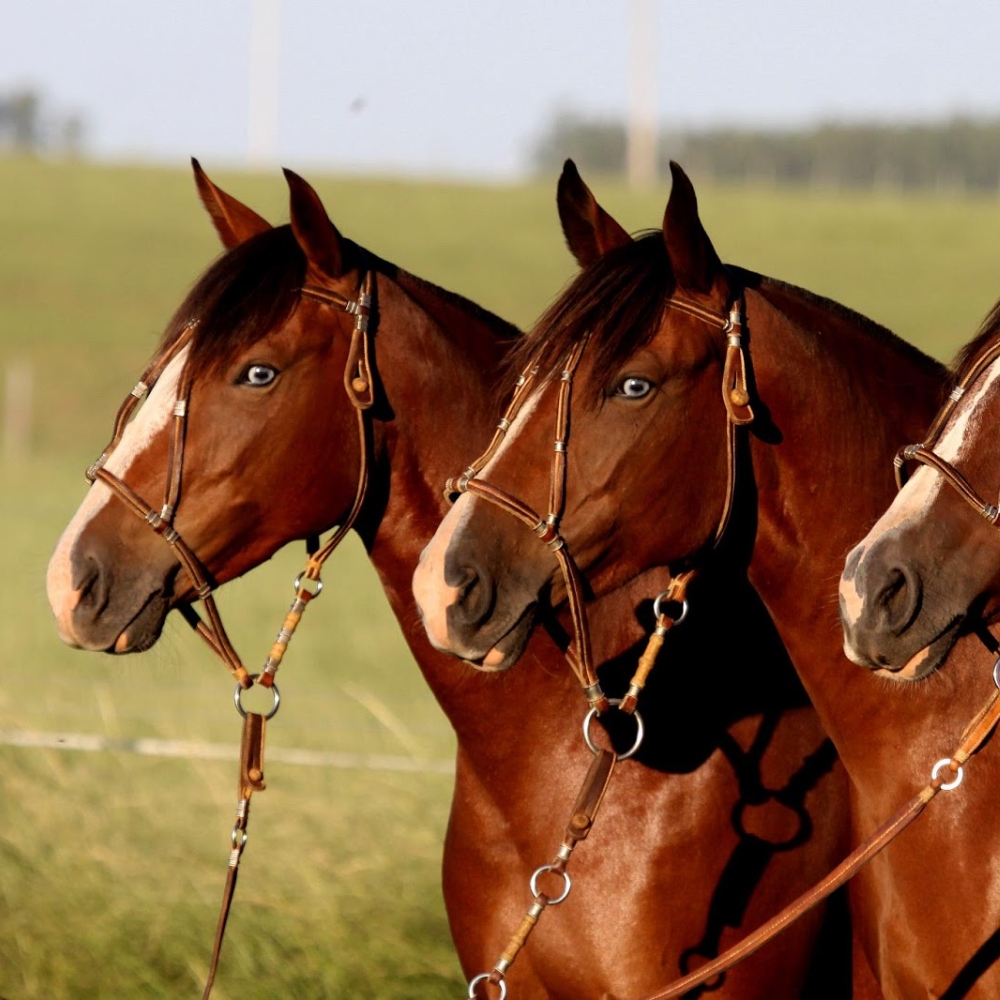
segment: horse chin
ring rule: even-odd
[[[140,608],[110,642],[105,639],[82,643],[77,640],[81,648],[95,650],[117,655],[145,652],[156,643],[162,633],[165,620],[170,607],[168,598],[160,591],[152,592]]]
[[[533,627],[537,605],[533,603],[527,606],[522,614],[513,625],[488,651],[484,656],[466,661],[478,671],[486,673],[499,673],[510,669],[521,657]]]
[[[882,665],[872,671],[877,676],[884,677],[896,683],[912,683],[924,679],[941,667],[959,637],[961,627],[965,616],[958,616],[934,639],[912,656],[901,666],[897,667]]]

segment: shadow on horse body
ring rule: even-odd
[[[516,370],[541,366],[502,445],[442,522],[413,580],[432,643],[466,658],[510,666],[530,629],[534,604],[561,603],[568,592],[550,552],[496,500],[506,494],[542,513],[553,494],[552,430],[568,378],[572,385],[563,508],[555,512],[565,546],[595,592],[604,594],[655,564],[747,578],[767,608],[803,683],[849,773],[853,834],[857,843],[928,782],[933,762],[948,754],[986,695],[988,676],[963,685],[950,680],[900,691],[846,662],[841,646],[836,587],[846,553],[892,498],[891,459],[900,444],[920,440],[945,392],[945,369],[875,324],[826,299],[746,270],[722,265],[699,219],[693,187],[677,165],[662,229],[633,240],[604,213],[569,162],[560,183],[560,210],[570,247],[586,267],[517,349]],[[988,942],[1000,918],[996,877],[998,809],[989,781],[936,804],[851,884],[851,909],[865,952],[888,998],[938,997],[965,981],[962,995],[1000,995],[1000,972]],[[732,660],[743,664],[749,646],[729,622],[729,606],[706,610],[732,647]]]
[[[554,854],[590,760],[579,731],[584,705],[556,639],[540,630],[526,646],[527,670],[485,678],[428,645],[408,586],[419,555],[445,511],[442,482],[474,442],[487,438],[494,419],[486,406],[517,331],[478,307],[382,261],[339,235],[311,187],[290,172],[291,224],[275,228],[210,182],[196,165],[199,190],[227,250],[197,283],[163,336],[162,353],[197,319],[190,343],[166,369],[106,465],[142,497],[163,494],[173,385],[191,380],[177,529],[218,586],[252,569],[290,540],[309,537],[343,521],[355,497],[361,456],[354,409],[341,386],[354,319],[299,292],[305,282],[352,299],[368,270],[372,273],[372,368],[376,389],[369,427],[371,484],[356,524],[414,656],[458,736],[455,794],[444,851],[444,896],[460,962],[468,976],[491,969],[530,902],[529,875]],[[648,724],[667,736],[651,742],[643,761],[620,764],[592,836],[573,859],[573,893],[546,915],[508,977],[512,998],[634,997],[658,987],[763,921],[827,869],[846,840],[843,771],[824,752],[822,731],[771,641],[761,666],[781,682],[749,692],[747,657],[720,665],[721,697],[711,699],[696,670],[664,677],[648,701]],[[166,545],[98,481],[67,528],[49,565],[49,596],[63,640],[82,648],[123,653],[145,649],[156,642],[168,611],[194,599],[190,576]],[[845,997],[850,965],[842,926],[822,930],[819,912],[726,978],[714,995],[731,998]],[[602,599],[593,613],[597,661],[633,662],[648,625],[635,611],[664,584],[661,571]],[[740,600],[734,627],[759,633],[770,628],[762,610]],[[708,629],[694,617],[683,659],[699,660]]]

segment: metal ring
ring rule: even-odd
[[[617,761],[626,760],[634,755],[642,743],[644,736],[644,726],[641,714],[636,710],[630,713],[636,722],[637,730],[635,741],[629,751],[615,755]],[[593,707],[587,713],[583,722],[583,734],[586,745],[595,756],[600,752],[591,739],[589,730],[591,721],[598,715],[597,707]],[[613,708],[622,705],[623,699],[617,698],[611,698],[607,701]]]
[[[963,780],[964,774],[963,768],[960,764],[957,770],[956,777],[950,782],[944,783],[940,786],[940,790],[945,791],[949,791],[959,786]],[[940,772],[944,767],[952,764],[952,758],[945,758],[938,761],[934,766],[932,770],[932,780],[936,780]]]
[[[999,656],[994,666],[992,674],[994,682],[997,688],[1000,689],[1000,658]]]
[[[272,694],[273,700],[272,706],[269,712],[264,715],[264,720],[269,720],[277,713],[281,699],[280,692],[276,684],[272,683],[270,690]],[[247,712],[242,705],[241,698],[243,692],[248,689],[237,683],[234,695],[234,703],[241,717],[246,718]],[[255,682],[261,675],[258,673],[250,675],[251,680]]]
[[[475,1000],[476,996],[476,987],[480,982],[489,980],[491,973],[482,973],[473,978],[469,983],[467,997]],[[506,981],[501,978],[498,984],[500,991],[500,1000],[505,1000],[507,993]]]
[[[664,591],[654,600],[653,611],[657,620],[663,615],[662,606],[663,599],[669,597],[670,591]],[[680,602],[682,607],[680,615],[675,619],[673,619],[673,625],[678,625],[684,621],[687,616],[689,609],[688,600],[684,599]]]
[[[567,872],[563,871],[559,873],[564,878],[565,886],[563,892],[558,898],[549,899],[547,905],[554,906],[558,905],[566,899],[572,887],[571,879]],[[539,894],[537,887],[537,877],[544,872],[552,872],[553,865],[543,865],[532,874],[529,885],[533,897],[537,897]]]
[[[307,588],[307,592],[314,598],[319,596],[323,589],[323,583],[321,579],[315,579],[307,577],[305,569],[296,576],[293,586],[296,593],[300,591],[303,579],[307,579],[316,585],[314,591]]]

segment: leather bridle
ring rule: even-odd
[[[586,733],[591,718],[611,705],[634,713],[638,695],[672,621],[661,615],[624,700],[606,698],[597,682],[589,656],[589,632],[583,607],[580,574],[558,530],[565,492],[566,452],[572,378],[588,342],[586,338],[573,349],[561,374],[557,409],[555,451],[550,487],[550,513],[544,518],[517,498],[478,475],[496,453],[539,371],[532,365],[518,378],[514,396],[486,452],[459,477],[447,481],[446,496],[468,492],[491,502],[529,526],[556,555],[566,581],[579,662],[569,661],[580,679],[591,707],[584,724],[585,739],[596,756],[578,799],[565,840],[552,863],[539,868],[530,879],[534,899],[512,939],[492,970],[470,980],[467,997],[477,998],[480,984],[497,987],[501,1000],[507,996],[505,975],[546,907],[563,902],[572,887],[566,869],[573,846],[590,831],[617,760],[632,754],[619,755],[594,747]],[[964,764],[986,743],[1000,719],[1000,659],[994,667],[995,690],[964,731],[954,752],[933,765],[930,781],[818,883],[745,938],[697,970],[677,980],[645,1000],[679,998],[731,968],[762,947],[849,880],[911,824],[940,792],[956,789],[962,781]],[[722,391],[727,413],[728,484],[711,548],[717,547],[731,518],[735,491],[737,429],[753,421],[742,341],[746,318],[741,303],[734,304],[727,319],[682,299],[669,299],[667,305],[718,328],[728,337]],[[976,507],[993,522],[997,517],[957,472],[922,445],[905,449],[900,455],[933,465]],[[1000,344],[972,369],[933,426],[927,441],[935,442],[946,419],[969,385],[1000,353]],[[555,898],[537,889],[537,879],[543,871],[564,878],[563,894]],[[661,594],[659,600],[682,599],[694,568],[673,577],[678,586]],[[580,820],[582,835],[574,833],[573,822]]]
[[[894,469],[898,488],[902,489],[907,479],[906,462],[913,461],[934,468],[953,489],[986,520],[995,525],[1000,517],[1000,499],[995,503],[989,503],[977,492],[955,466],[935,453],[933,449],[938,442],[948,421],[970,387],[1000,356],[1000,341],[992,345],[976,361],[952,390],[945,404],[935,418],[922,443],[907,445],[898,452],[894,460]]]
[[[483,479],[480,474],[499,449],[538,376],[539,367],[533,361],[518,378],[513,395],[486,451],[458,477],[447,480],[445,493],[450,499],[466,491],[495,505],[528,526],[554,554],[564,579],[574,636],[574,647],[566,656],[582,687],[590,705],[599,715],[611,705],[597,678],[593,663],[589,625],[584,607],[582,576],[559,531],[565,501],[567,468],[566,464],[573,379],[589,341],[589,332],[570,350],[559,378],[554,449],[550,477],[549,512],[543,517],[529,505],[497,485]],[[722,316],[685,298],[668,298],[664,307],[685,313],[720,330],[727,337],[722,392],[727,414],[727,484],[722,510],[712,541],[713,548],[719,543],[730,520],[735,492],[737,429],[753,421],[748,388],[746,359],[742,342],[745,320],[741,299],[734,301],[727,316]],[[695,570],[688,569],[674,577],[674,585],[660,598],[681,601]],[[622,709],[633,713],[639,692],[631,688]]]
[[[317,538],[307,541],[308,558],[304,569],[294,580],[295,596],[260,672],[253,675],[244,667],[227,634],[212,595],[213,586],[207,569],[173,524],[181,498],[185,438],[192,381],[186,366],[180,375],[170,431],[165,496],[158,511],[121,478],[104,467],[119,443],[131,416],[171,362],[190,344],[199,321],[190,320],[172,344],[149,366],[117,412],[112,440],[85,473],[90,484],[100,480],[133,512],[165,540],[190,576],[196,597],[204,605],[209,622],[204,622],[189,602],[177,605],[183,616],[216,653],[237,680],[234,702],[244,721],[240,755],[238,802],[223,899],[203,999],[207,1000],[213,986],[243,850],[246,846],[250,799],[254,790],[264,790],[263,759],[265,724],[277,711],[281,696],[273,680],[308,603],[322,593],[321,571],[324,563],[357,521],[366,498],[370,474],[371,432],[368,412],[373,405],[375,390],[370,360],[372,332],[369,325],[373,294],[374,271],[365,271],[356,300],[331,289],[313,284],[302,285],[300,295],[355,316],[343,378],[344,390],[356,413],[359,448],[359,471],[355,497],[347,515],[324,545]],[[267,715],[243,710],[240,693],[257,683],[273,692],[273,704]]]
[[[174,342],[149,366],[117,412],[112,439],[85,474],[89,482],[101,481],[134,513],[166,541],[190,576],[196,597],[203,603],[211,624],[204,623],[190,604],[179,604],[179,610],[228,667],[243,689],[254,683],[228,638],[212,594],[214,587],[206,567],[173,525],[181,497],[185,440],[192,380],[186,369],[181,373],[171,424],[164,500],[158,511],[123,480],[104,466],[121,440],[131,416],[171,362],[191,343],[199,321],[190,319]],[[374,404],[368,328],[372,294],[372,271],[364,274],[358,299],[350,300],[336,291],[313,285],[302,285],[301,295],[356,316],[344,374],[344,388],[357,413],[360,450],[358,486],[351,510],[328,542],[311,553],[302,579],[319,580],[321,566],[354,524],[365,499],[369,473],[369,437],[364,413]],[[280,655],[268,657],[256,682],[270,688],[280,663]]]

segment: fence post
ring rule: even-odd
[[[28,456],[31,444],[33,407],[34,375],[32,366],[28,362],[20,361],[9,364],[6,369],[3,417],[3,458],[8,461],[20,460]]]

